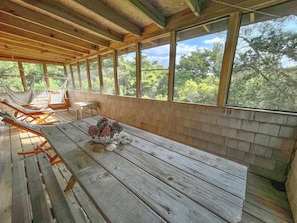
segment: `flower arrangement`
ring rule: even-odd
[[[123,128],[118,122],[114,122],[111,124],[109,124],[109,122],[107,118],[103,117],[97,123],[97,125],[93,125],[89,126],[88,132],[89,134],[95,142],[103,144],[109,144],[107,143],[117,142],[119,137],[118,137]]]

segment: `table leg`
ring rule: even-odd
[[[76,119],[78,119],[78,108],[76,108]]]
[[[64,188],[64,192],[67,192],[72,189],[76,181],[72,175],[65,189]]]
[[[80,110],[80,119],[84,118],[83,117],[83,108],[84,110],[83,106]]]

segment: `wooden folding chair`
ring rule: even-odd
[[[14,117],[23,121],[28,121],[35,124],[41,124],[45,123],[48,118],[55,114],[55,111],[49,108],[50,109],[42,109],[38,110],[25,108],[7,100],[2,98],[0,98],[0,103],[9,107],[14,110]],[[49,123],[53,123],[52,124],[59,121],[54,121]]]
[[[69,101],[67,87],[68,79],[66,78],[56,77],[56,80],[61,80],[65,82],[59,88],[54,90],[50,88],[48,83],[46,83],[48,98],[48,106],[51,108],[55,110],[60,109],[67,109],[68,111],[69,105]]]
[[[10,125],[26,131],[34,134],[38,136],[44,137],[42,133],[41,132],[41,128],[46,126],[47,125],[43,125],[31,124],[17,119],[11,115],[7,113],[0,112],[0,117],[2,117],[2,121]],[[22,152],[18,152],[18,156],[19,155],[36,154],[42,152],[46,153],[52,165],[57,163],[61,161],[57,154],[56,154],[53,156],[49,154],[48,150],[52,149],[51,148],[49,145],[49,147],[45,147],[47,140],[45,140],[32,151]]]

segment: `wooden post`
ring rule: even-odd
[[[241,15],[239,11],[234,13],[230,15],[228,31],[224,54],[223,59],[221,72],[217,103],[218,106],[223,106],[227,103],[228,92],[231,76],[233,61],[235,54],[235,53],[237,42],[240,26],[241,19]]]
[[[51,89],[50,86],[50,85],[47,69],[46,64],[43,63],[43,69],[44,75],[44,79],[46,83],[47,87],[47,89]]]
[[[76,62],[77,67],[77,71],[79,82],[79,90],[82,92],[83,91],[82,86],[81,78],[80,71],[80,67],[79,62]]]
[[[68,65],[70,66],[69,69],[70,67],[70,71],[72,82],[72,87],[74,91],[75,89],[75,82],[72,68],[72,64]]]
[[[116,50],[113,50],[113,59],[114,71],[114,75],[115,91],[115,95],[119,95],[119,90],[118,75],[117,71],[118,63],[118,56],[117,56],[118,54]]]
[[[90,75],[89,60],[87,59],[85,59],[86,67],[87,76],[88,82],[88,92],[92,92],[92,88]]]
[[[18,61],[18,65],[21,79],[24,91],[27,91],[28,89],[25,79],[24,70],[22,64],[22,62],[20,61]]]
[[[141,96],[141,44],[140,42],[136,42],[136,98],[140,98]]]
[[[174,31],[172,31],[170,37],[170,51],[169,66],[168,83],[168,101],[173,101],[174,85],[175,69],[176,51],[176,32]]]
[[[101,57],[102,56],[98,55],[98,72],[100,83],[100,93],[103,94],[104,90],[103,76],[102,71],[102,62]]]

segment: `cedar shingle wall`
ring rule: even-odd
[[[249,163],[250,171],[273,180],[284,182],[284,175],[292,153],[297,135],[297,114],[285,115],[280,113],[216,107],[153,100],[124,97],[91,93],[83,93],[71,91],[69,94],[71,102],[80,101],[87,101],[94,100],[100,102],[100,115],[102,115],[125,123],[172,139],[192,146],[242,162]]]

